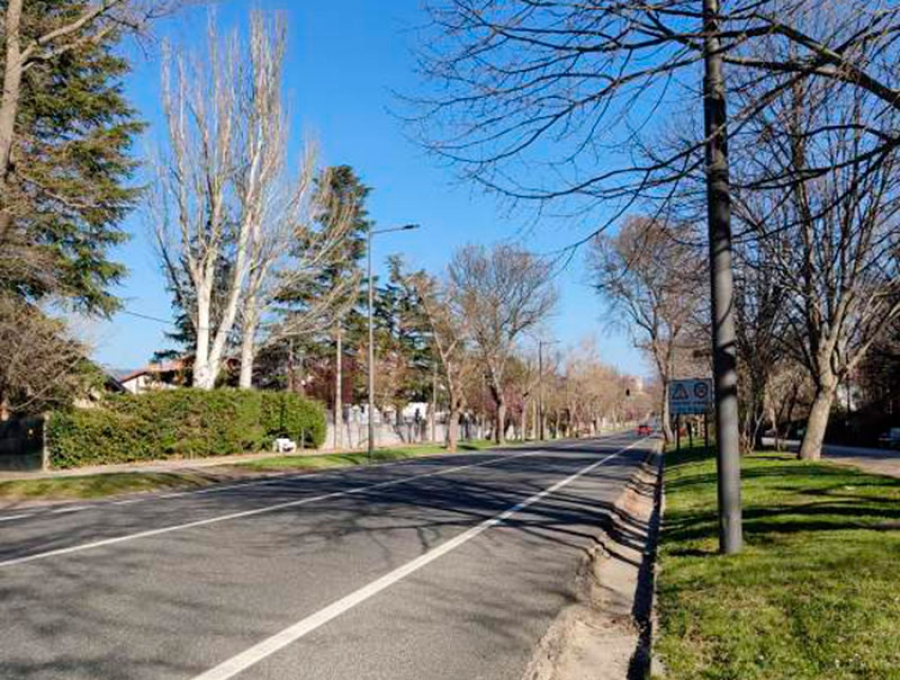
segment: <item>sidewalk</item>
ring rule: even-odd
[[[900,451],[885,449],[877,449],[826,444],[823,448],[823,460],[843,465],[855,466],[866,472],[900,478]],[[789,450],[794,451],[799,450],[800,440],[787,440],[783,442]],[[772,441],[764,439],[764,443]]]
[[[313,449],[299,450],[290,454],[281,454],[270,452],[209,457],[189,459],[189,458],[152,461],[144,461],[133,463],[82,467],[71,469],[43,471],[39,470],[23,471],[0,471],[0,481],[23,480],[30,480],[104,474],[140,472],[152,472],[161,473],[175,471],[187,471],[204,468],[222,466],[275,457],[310,456],[357,453],[361,450],[321,450]]]
[[[836,463],[855,466],[867,472],[900,478],[900,451],[885,449],[877,449],[831,445],[825,445],[823,459]]]

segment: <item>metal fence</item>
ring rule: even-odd
[[[0,469],[23,469],[41,467],[42,461],[45,419],[40,416],[25,418],[19,418],[6,421],[0,421]]]

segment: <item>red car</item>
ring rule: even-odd
[[[652,429],[649,424],[643,423],[638,426],[637,431],[637,435],[645,437],[652,435]]]

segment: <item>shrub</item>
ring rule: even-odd
[[[98,464],[127,463],[152,457],[150,445],[152,440],[142,436],[142,421],[129,415],[102,409],[87,409],[52,414],[47,425],[46,440],[51,453],[51,463],[54,467],[69,468]]]
[[[318,402],[306,399],[294,393],[284,392],[261,392],[262,400],[262,410],[261,425],[269,438],[268,445],[275,437],[286,436],[303,445],[318,448],[323,444],[327,435],[326,415],[323,406]]]
[[[321,405],[295,394],[224,389],[208,391],[189,389],[179,389],[110,397],[104,408],[77,410],[52,414],[47,434],[51,465],[66,468],[86,465],[121,463],[164,458],[225,455],[267,449],[275,437],[287,436],[310,447],[320,447],[326,436],[325,412]]]

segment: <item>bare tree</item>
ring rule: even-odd
[[[190,303],[188,313],[195,330],[193,384],[208,390],[214,385],[233,326],[248,265],[252,216],[242,220],[234,205],[232,180],[241,165],[236,136],[241,96],[240,51],[236,34],[221,40],[210,20],[207,58],[166,50],[163,73],[163,104],[167,124],[168,148],[159,161],[153,207],[157,241],[165,270],[178,298]],[[212,316],[212,298],[217,286],[224,289],[221,311],[217,320]],[[261,148],[251,149],[257,156],[249,161],[255,169],[254,181],[258,182],[262,165]],[[227,260],[230,266],[223,271],[222,260]],[[224,274],[228,279],[217,281]]]
[[[457,314],[467,319],[472,342],[482,364],[488,386],[497,409],[495,439],[499,444],[505,441],[507,403],[505,393],[506,369],[517,343],[523,332],[535,327],[551,314],[557,302],[557,292],[552,283],[548,263],[520,248],[507,245],[496,246],[489,252],[485,247],[469,245],[456,252],[449,267],[449,277],[453,292],[452,303],[457,309]]]
[[[325,270],[343,257],[342,245],[350,234],[353,222],[353,207],[332,191],[328,179],[331,169],[326,169],[320,190],[309,196],[310,182],[314,172],[314,156],[310,153],[304,158],[298,179],[285,183],[282,199],[276,194],[252,230],[248,276],[240,307],[241,359],[240,388],[251,388],[254,360],[260,349],[281,341],[324,329],[342,318],[352,299],[349,293],[358,288],[358,277],[348,277],[323,291],[302,308],[280,313],[280,304],[291,292],[309,285]]]
[[[207,57],[168,53],[164,70],[164,102],[169,146],[159,165],[154,207],[156,234],[163,265],[176,296],[187,306],[196,337],[193,378],[195,387],[213,388],[225,354],[239,329],[242,361],[240,386],[251,387],[254,360],[261,344],[299,333],[304,328],[323,321],[311,312],[274,322],[267,315],[284,290],[316,275],[347,231],[347,220],[336,219],[324,229],[314,228],[315,211],[328,197],[310,200],[314,155],[310,149],[304,155],[299,171],[291,174],[287,168],[287,128],[282,101],[282,70],[286,29],[280,16],[270,22],[260,11],[252,14],[248,49],[243,49],[236,34],[220,39],[210,21]],[[330,296],[323,296],[315,310],[324,309]],[[214,294],[220,297],[214,311]]]
[[[423,271],[404,277],[404,283],[414,295],[419,307],[433,351],[439,362],[448,394],[447,451],[456,452],[459,436],[459,421],[461,412],[465,404],[464,382],[467,374],[473,367],[466,349],[466,342],[469,331],[467,317],[458,314],[458,309],[451,302],[455,297],[448,285]]]
[[[739,243],[736,249],[736,285],[735,304],[737,323],[737,342],[740,380],[739,393],[742,410],[741,421],[742,449],[750,452],[759,444],[763,425],[770,412],[767,404],[771,381],[784,361],[787,331],[785,287],[772,274],[767,260],[769,250],[754,241]]]
[[[691,334],[705,305],[704,284],[705,268],[700,251],[689,244],[694,231],[690,225],[673,225],[667,228],[664,224],[649,218],[630,218],[615,237],[599,236],[593,241],[589,257],[589,262],[598,291],[609,306],[608,314],[611,319],[621,320],[623,313],[637,345],[650,356],[662,385],[661,402],[659,406],[666,441],[671,440],[672,434],[667,394],[670,381],[676,377],[679,366],[692,356],[695,346]]]
[[[889,109],[899,110],[896,36],[900,20],[900,8],[885,0],[737,0],[724,4],[685,0],[604,0],[588,3],[572,0],[544,3],[527,0],[432,0],[429,5],[432,22],[422,36],[422,66],[427,82],[435,85],[415,98],[415,118],[430,149],[462,165],[468,176],[517,199],[572,200],[584,209],[600,204],[616,207],[600,225],[613,224],[638,199],[665,196],[687,170],[703,170],[704,158],[690,152],[703,150],[709,133],[700,128],[689,149],[678,149],[665,156],[635,157],[634,149],[650,141],[660,115],[688,109],[701,119],[699,89],[709,37],[719,42],[715,53],[731,68],[757,83],[756,96],[731,112],[735,132],[794,78],[812,78],[865,93],[870,99],[873,120]],[[886,146],[897,140],[889,124],[882,126]]]
[[[6,420],[13,414],[29,414],[70,403],[83,380],[87,349],[69,336],[63,323],[47,316],[41,309],[8,294],[0,294],[0,420]]]
[[[721,549],[729,554],[740,550],[738,390],[732,292],[730,196],[728,138],[794,79],[813,78],[862,93],[871,101],[872,121],[881,113],[900,110],[896,66],[900,9],[885,0],[739,0],[722,4],[717,0],[604,0],[588,3],[570,0],[548,3],[525,0],[435,0],[432,4],[433,30],[423,39],[423,69],[436,85],[433,95],[419,96],[420,116],[430,148],[462,166],[469,176],[514,199],[563,201],[583,212],[604,203],[605,217],[589,237],[570,246],[576,247],[618,220],[639,201],[667,201],[675,186],[692,172],[705,169],[708,207],[712,337],[719,461]],[[704,132],[686,148],[671,154],[634,155],[647,142],[645,132],[668,113],[698,103],[702,73]],[[761,95],[728,116],[725,65],[738,67],[762,86]],[[896,128],[880,128],[883,150],[897,146]]]
[[[784,301],[787,330],[780,334],[784,346],[808,370],[815,392],[800,452],[801,459],[818,459],[837,388],[857,366],[871,346],[900,314],[898,255],[900,251],[900,188],[897,151],[886,151],[866,123],[869,103],[851,91],[836,91],[813,80],[796,83],[777,100],[755,129],[756,167],[742,167],[745,198],[739,202],[738,217],[766,255],[758,275],[776,284]],[[887,112],[881,122],[888,124],[898,116]],[[835,169],[827,173],[816,170],[823,167]]]

